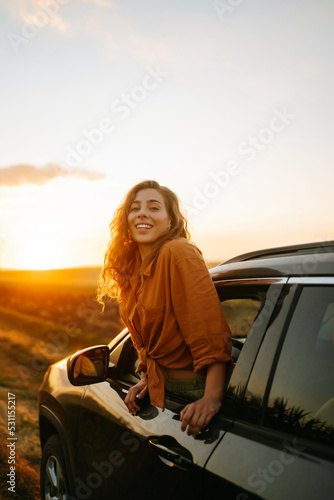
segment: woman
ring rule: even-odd
[[[195,437],[219,410],[223,393],[227,363],[232,366],[230,330],[223,315],[218,297],[201,253],[190,241],[186,220],[181,213],[177,196],[169,189],[149,180],[136,185],[128,193],[110,225],[112,239],[109,244],[99,282],[98,301],[103,304],[108,297],[117,297],[122,320],[130,331],[133,343],[139,355],[139,365],[137,371],[141,373],[141,380],[129,390],[124,402],[133,416],[140,408],[136,399],[142,399],[148,392],[152,404],[164,409],[165,389],[177,393],[186,394],[194,400],[180,412],[181,430]]]

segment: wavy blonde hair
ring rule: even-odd
[[[124,291],[129,287],[138,246],[131,236],[128,225],[128,216],[130,207],[139,191],[146,189],[155,189],[163,196],[168,214],[171,220],[171,227],[157,239],[151,252],[142,264],[143,267],[158,251],[164,242],[171,239],[182,238],[190,240],[190,236],[187,225],[187,221],[181,210],[179,200],[176,194],[168,188],[153,180],[146,180],[134,186],[126,195],[118,209],[117,209],[109,226],[111,235],[111,239],[104,259],[104,265],[98,280],[97,301],[102,305],[104,310],[106,300],[110,298],[116,298],[120,301]]]

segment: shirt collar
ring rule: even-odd
[[[159,250],[155,255],[146,265],[144,270],[143,271],[143,275],[145,276],[149,276],[151,275],[152,267],[154,263],[158,256]]]
[[[139,251],[137,251],[134,260],[135,258],[135,265],[134,263],[133,273],[130,279],[130,283],[132,288],[135,289],[137,285],[139,275],[140,267],[140,256]]]
[[[131,288],[136,289],[138,288],[138,282],[140,275],[141,260],[139,251],[138,251],[135,256],[135,261],[133,273],[130,279]],[[143,276],[147,277],[151,276],[152,268],[152,267],[154,263],[157,258],[159,252],[157,252],[157,254],[146,264],[145,268],[142,272]]]

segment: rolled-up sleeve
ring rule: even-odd
[[[229,327],[224,316],[216,290],[203,259],[194,248],[194,255],[175,262],[171,261],[171,295],[176,319],[182,335],[193,356],[193,365],[196,372],[215,362],[224,362],[233,366],[233,361],[231,357],[231,335]]]

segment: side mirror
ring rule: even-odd
[[[114,366],[109,366],[109,357],[110,351],[107,345],[100,345],[82,350],[74,354],[69,358],[67,367],[68,377],[72,385],[81,386],[103,382],[110,376],[113,370]]]

